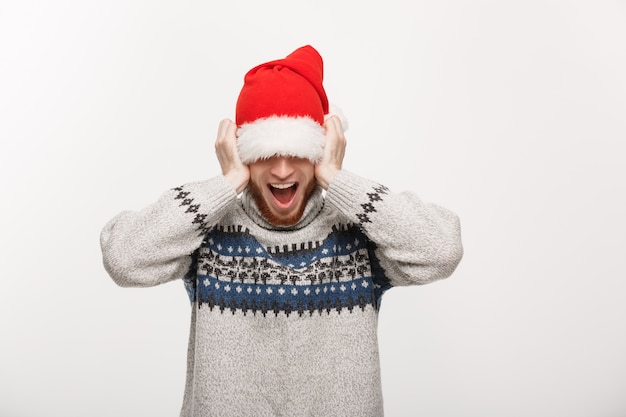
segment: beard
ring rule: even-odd
[[[311,181],[307,184],[304,195],[304,199],[300,203],[294,213],[286,216],[281,216],[272,212],[262,193],[260,186],[254,182],[250,180],[248,187],[251,195],[262,217],[270,223],[279,226],[291,226],[297,223],[302,217],[308,201],[316,188],[316,181]]]

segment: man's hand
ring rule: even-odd
[[[237,127],[235,123],[228,119],[224,119],[219,123],[218,133],[215,145],[215,149],[218,160],[221,166],[223,175],[238,193],[242,192],[248,183],[250,175],[248,166],[242,163],[238,153],[236,133]]]
[[[321,187],[327,190],[331,182],[341,169],[345,153],[346,141],[340,119],[336,116],[332,116],[326,121],[324,125],[326,132],[326,140],[323,155],[321,161],[315,165],[315,176],[318,183]]]

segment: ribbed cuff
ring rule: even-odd
[[[327,191],[326,200],[326,204],[336,209],[356,222],[363,223],[357,215],[363,210],[363,204],[366,203],[368,191],[380,186],[375,182],[358,176],[348,171],[342,170],[334,178]]]
[[[189,221],[196,226],[199,233],[203,234],[207,232],[211,226],[224,216],[236,201],[237,196],[236,192],[227,180],[222,176],[217,176],[208,180],[197,182],[188,183],[173,189],[174,193],[174,199],[180,201],[179,205],[181,209],[186,214]]]

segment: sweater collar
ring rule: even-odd
[[[301,229],[311,223],[320,212],[324,205],[324,199],[322,187],[317,187],[313,192],[306,204],[305,209],[301,218],[296,224],[289,226],[285,226],[275,225],[267,221],[261,214],[251,194],[247,188],[243,191],[240,200],[240,204],[245,212],[255,223],[264,228],[270,230],[280,230],[284,231]]]

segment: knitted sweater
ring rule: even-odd
[[[325,193],[319,188],[308,202],[302,219],[292,227],[276,227],[264,221],[247,191],[239,197],[222,176],[169,190],[154,204],[138,212],[122,212],[107,224],[100,235],[105,268],[119,286],[151,286],[182,278],[192,304],[186,384],[180,417],[313,416],[383,416],[383,408],[377,337],[377,317],[383,292],[393,286],[424,284],[451,275],[463,255],[458,216],[438,206],[423,203],[413,193],[394,194],[385,187],[342,170]]]

